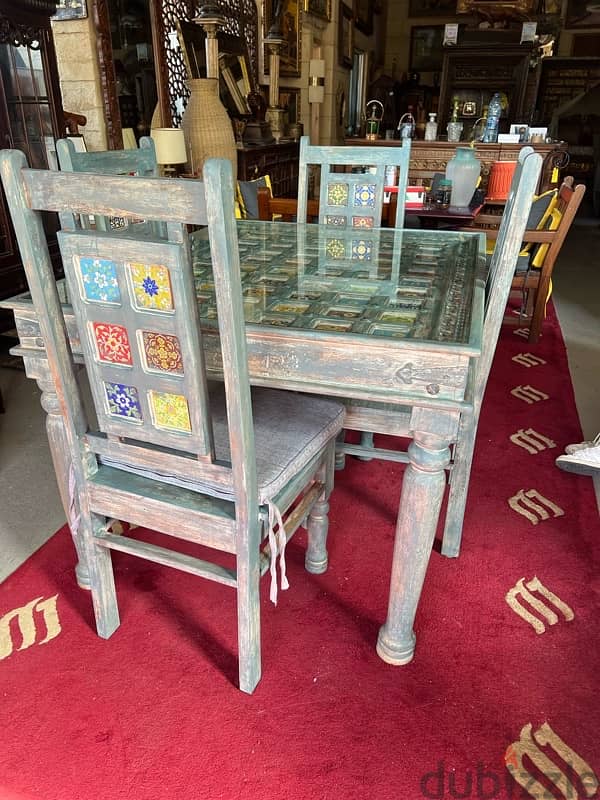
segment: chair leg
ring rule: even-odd
[[[441,552],[447,557],[458,557],[460,550],[464,517],[477,428],[477,423],[473,415],[462,415],[461,420],[458,439],[454,453],[454,462],[452,470]]]
[[[335,456],[335,470],[340,470],[344,469],[346,456],[344,452],[341,450],[336,449]],[[343,445],[345,438],[345,429],[342,429],[336,438],[336,442],[338,442]]]
[[[374,433],[370,432],[366,432],[362,431],[360,445],[366,450],[375,451],[374,442]],[[369,461],[373,460],[373,456],[369,455],[362,456],[358,456],[358,459],[362,461]]]
[[[308,543],[305,558],[305,567],[308,572],[315,574],[320,574],[326,572],[328,565],[328,555],[326,546],[328,527],[328,515],[329,505],[325,491],[314,505],[308,518],[307,533],[308,531]]]
[[[261,526],[257,518],[256,522],[250,522],[247,536],[237,536],[244,541],[237,554],[237,608],[238,632],[239,687],[242,692],[252,694],[261,677],[260,609],[260,599],[259,592],[260,574],[259,551]]]
[[[333,488],[335,463],[336,458],[335,443],[333,442],[319,471],[318,479],[322,480],[325,486],[324,490],[310,511],[307,523],[308,542],[305,557],[305,569],[312,574],[321,574],[327,570],[328,564],[328,555],[326,546],[328,529],[328,515],[329,507],[328,498]]]
[[[101,546],[94,541],[94,533],[99,533],[104,530],[106,521],[104,517],[93,514],[88,515],[82,511],[77,535],[83,537],[83,546],[86,553],[89,572],[90,590],[93,604],[98,636],[106,639],[110,637],[119,626],[120,622],[111,553],[109,549]]]
[[[546,265],[542,267],[536,292],[533,311],[530,326],[530,333],[528,341],[531,343],[536,343],[540,336],[546,314],[546,307],[550,294],[552,269],[553,265],[549,266]]]

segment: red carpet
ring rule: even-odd
[[[460,559],[451,561],[433,553],[416,622],[417,652],[410,666],[393,668],[374,653],[378,627],[384,621],[401,466],[348,459],[346,471],[338,474],[330,512],[330,570],[321,577],[303,571],[303,541],[292,541],[288,558],[291,589],[272,607],[263,581],[263,678],[253,697],[237,691],[233,591],[115,553],[122,625],[109,642],[95,637],[90,599],[73,581],[74,551],[64,528],[0,587],[0,800],[311,800],[544,797],[596,796],[595,774],[600,775],[598,645],[600,641],[600,528],[590,479],[560,472],[553,461],[567,443],[581,439],[560,331],[553,316],[540,344],[533,347],[511,329],[503,330],[484,405]],[[518,595],[510,606],[505,597],[523,578],[535,605]],[[533,387],[534,403],[510,393],[518,387]],[[528,431],[528,450],[508,438],[520,430]],[[542,360],[530,366],[512,359],[526,352]],[[13,611],[26,606],[19,626]],[[510,777],[509,768],[526,786],[525,790]]]

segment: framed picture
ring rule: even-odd
[[[538,5],[538,0],[506,0],[457,0],[456,5],[456,14],[480,14],[486,17],[507,17],[520,20],[524,17],[527,18],[534,12]],[[547,4],[545,13],[549,13]]]
[[[329,21],[331,17],[331,13],[330,0],[304,0],[304,9],[306,12],[323,19]]]
[[[600,5],[591,3],[587,0],[568,0],[565,28],[587,28],[600,27]]]
[[[340,65],[347,68],[351,68],[353,63],[353,13],[352,8],[348,6],[341,0],[340,1],[340,9],[338,35],[338,45],[339,61]]]
[[[456,10],[457,0],[409,0],[409,17],[438,16],[452,16],[456,14]]]
[[[527,142],[529,139],[529,127],[527,123],[514,123],[510,125],[509,133],[515,135],[519,137],[517,141],[522,142]]]
[[[371,35],[373,32],[374,0],[354,0],[354,16],[357,29],[367,35]]]
[[[281,19],[281,31],[285,41],[281,48],[280,59],[280,75],[299,77],[300,73],[301,44],[300,9],[305,0],[265,0],[264,7],[264,36],[266,36],[273,22],[273,13],[278,11]],[[264,60],[265,74],[268,74],[268,53],[265,53]]]
[[[416,26],[411,28],[410,53],[410,70],[420,72],[436,72],[441,70],[443,57],[442,46],[444,31],[444,25],[438,26]]]
[[[300,88],[280,87],[279,94],[279,106],[287,111],[289,124],[294,124],[300,121]]]
[[[86,18],[87,16],[87,5],[86,0],[60,0],[55,14],[52,19],[58,21]]]

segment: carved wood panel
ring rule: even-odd
[[[93,13],[97,34],[96,42],[104,108],[108,149],[122,149],[123,145],[121,123],[116,81],[113,60],[109,12],[107,0],[94,0],[93,7]]]

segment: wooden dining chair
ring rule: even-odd
[[[78,152],[71,140],[67,138],[57,140],[56,149],[60,170],[70,172],[83,172],[98,175],[131,175],[147,177],[158,177],[158,169],[154,142],[151,137],[141,137],[138,149],[84,152]],[[116,231],[125,229],[133,222],[140,224],[140,220],[131,220],[121,215],[108,216],[99,214],[93,221],[97,230],[111,230]],[[83,227],[90,227],[89,214],[80,220]]]
[[[476,435],[481,406],[526,224],[543,159],[530,148],[522,148],[498,233],[497,244],[490,262],[486,283],[486,300],[481,354],[469,378],[467,400],[470,405],[461,415],[457,438],[454,444],[449,476],[449,492],[441,553],[452,558],[459,555],[463,522]],[[406,452],[377,447],[368,434],[388,434],[399,437],[411,437],[412,406],[401,407],[383,404],[347,402],[344,428],[363,432],[360,445],[338,441],[338,466],[346,453],[364,458],[378,458],[406,463],[408,459]]]
[[[530,245],[529,257],[517,265],[511,288],[511,294],[521,295],[521,307],[518,315],[509,313],[505,316],[505,322],[529,328],[528,342],[535,343],[539,340],[546,314],[546,305],[551,292],[551,285],[553,270],[563,244],[580,205],[586,190],[585,184],[574,185],[573,177],[569,176],[564,179],[559,189],[555,204],[551,211],[545,224],[538,230],[526,230],[523,237],[523,242]],[[495,238],[497,233],[491,230],[489,238]]]
[[[300,141],[298,194],[298,222],[306,221],[309,208],[310,183],[316,169],[320,168],[319,181],[319,223],[341,228],[380,228],[384,206],[384,191],[386,184],[386,168],[393,167],[397,168],[397,199],[395,220],[388,220],[389,227],[402,227],[404,220],[405,197],[408,180],[410,153],[410,140],[404,140],[402,147],[383,147],[325,146],[311,145],[308,137],[304,136]]]
[[[2,151],[0,170],[63,419],[71,509],[70,525],[86,556],[98,635],[107,639],[120,624],[110,550],[117,550],[232,587],[237,593],[239,687],[252,693],[261,676],[259,578],[271,572],[271,599],[277,598],[277,563],[285,589],[285,543],[307,519],[308,543],[305,565],[314,574],[326,570],[327,499],[332,489],[335,440],[343,422],[343,407],[332,400],[289,392],[250,387],[231,166],[226,160],[207,160],[203,173],[205,182],[99,175],[91,182],[88,175],[27,169],[25,155],[18,151]],[[194,284],[189,226],[208,225],[221,347],[223,383],[208,383]],[[61,212],[60,249],[95,409],[95,419],[88,418],[75,370],[41,219],[43,211]],[[74,216],[83,214],[118,215],[149,218],[167,223],[168,240],[79,228]],[[231,565],[185,554],[168,546],[169,536],[231,555]],[[106,520],[112,517],[166,534],[160,546],[143,540],[143,530],[119,536],[109,531]]]

